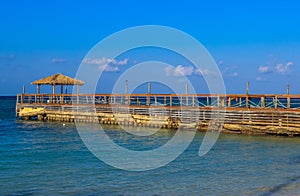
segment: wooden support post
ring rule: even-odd
[[[54,95],[56,91],[56,85],[52,85],[52,94]]]
[[[265,105],[265,97],[261,97],[261,107],[263,107],[264,109]]]
[[[227,103],[228,107],[231,107],[231,97],[228,97],[228,105]]]
[[[22,93],[21,97],[22,95],[21,100],[22,105],[24,102],[26,90],[26,88],[24,84],[22,89]]]
[[[63,101],[63,85],[60,85],[60,102],[62,105]]]
[[[249,82],[247,82],[246,85],[246,108],[249,108],[249,97],[248,99],[249,91]]]
[[[190,105],[188,103],[188,92],[189,94],[188,84],[186,82],[186,90],[185,88],[186,92],[186,97],[185,95],[186,99],[186,106]]]
[[[217,107],[221,106],[220,105],[220,98],[221,97],[217,96]]]
[[[126,104],[130,105],[130,98],[128,94],[128,80],[125,80],[125,92],[126,96],[125,103]]]
[[[274,108],[276,109],[278,105],[278,100],[277,96],[275,96],[274,103]]]
[[[194,108],[195,104],[195,96],[193,94],[192,99],[192,105]]]
[[[207,101],[206,99],[207,103],[207,107],[210,105],[209,100],[209,96],[207,96]]]
[[[290,84],[288,84],[287,87],[287,108],[290,108]]]
[[[150,95],[149,94],[145,95],[147,96],[146,99],[146,105],[150,105]]]
[[[186,82],[186,94],[190,93],[189,92],[188,88],[188,84]]]
[[[186,106],[190,105],[189,104],[189,98],[187,94],[186,99]]]
[[[37,87],[37,94],[40,94],[40,84],[38,84]]]
[[[170,94],[170,106],[172,106],[172,96]]]
[[[247,82],[246,85],[246,95],[250,94],[249,93],[249,82]]]
[[[149,81],[148,85],[148,89],[147,94],[151,94],[151,83]]]
[[[37,87],[38,100],[36,101],[41,102],[40,95],[40,84],[38,84]]]
[[[164,96],[164,106],[166,106],[166,96]]]
[[[63,85],[60,85],[60,94],[63,94]]]
[[[56,91],[56,86],[54,85],[52,85],[52,94],[51,103],[54,103],[55,101],[55,95],[54,95]]]
[[[148,86],[147,94],[148,94],[147,98],[146,105],[150,105],[150,100],[151,88],[151,84],[149,81]]]
[[[125,99],[125,104],[130,105],[130,97],[127,93]]]
[[[79,85],[76,85],[76,103],[79,104]]]

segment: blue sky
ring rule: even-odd
[[[227,93],[244,93],[245,83],[250,81],[250,93],[285,93],[287,83],[291,84],[291,93],[300,93],[300,28],[300,3],[296,1],[239,1],[116,1],[15,1],[1,1],[0,6],[0,95],[14,95],[21,92],[22,86],[26,84],[28,92],[35,92],[36,88],[30,85],[31,81],[59,72],[71,76],[75,76],[77,69],[84,57],[92,47],[107,36],[123,29],[139,25],[163,25],[173,27],[185,32],[194,37],[206,47],[218,64],[224,78]],[[130,57],[122,56],[122,60],[117,58],[113,70],[107,70],[108,78],[114,78],[125,66],[130,66],[136,61],[140,62],[147,59],[147,54]],[[173,62],[174,67],[182,70],[187,76],[194,77],[189,71],[189,66],[179,62]],[[104,85],[97,92],[108,92]],[[122,69],[117,66],[123,65]]]

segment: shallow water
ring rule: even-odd
[[[163,167],[153,170],[141,172],[133,172],[116,169],[107,165],[98,159],[89,151],[80,138],[74,124],[68,122],[64,127],[61,123],[15,120],[15,100],[1,97],[0,102],[0,195],[37,194],[55,195],[60,194],[83,195],[167,195],[174,194],[185,195],[189,194],[198,195],[300,195],[300,138],[294,138],[267,136],[252,136],[228,134],[222,134],[211,151],[203,157],[198,156],[199,147],[203,138],[203,133],[198,133],[187,150],[174,161]],[[163,144],[175,134],[173,130],[165,130],[151,137],[142,137],[124,136],[124,132],[120,130],[115,126],[105,126],[106,131],[118,144],[130,149],[139,150],[147,150],[158,147]]]

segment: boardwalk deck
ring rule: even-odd
[[[182,94],[178,95],[172,94],[98,94],[80,94],[76,95],[72,94],[17,94],[16,112],[17,116],[28,119],[36,116],[40,120],[73,121],[114,124],[122,124],[140,126],[153,126],[169,128],[178,128],[178,126],[184,126],[190,128],[205,129],[213,123],[218,124],[223,124],[224,131],[228,131],[240,133],[270,134],[287,135],[300,135],[300,95],[278,95],[274,94],[262,95],[254,95],[234,94],[222,95],[200,94]]]

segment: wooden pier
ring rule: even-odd
[[[222,125],[223,131],[236,133],[257,134],[266,134],[296,136],[300,135],[300,95],[282,94],[229,94],[225,95],[211,94],[104,94],[17,94],[16,115],[24,119],[33,119],[54,121],[79,122],[110,124],[128,125],[133,126],[143,126],[169,128],[177,128],[180,126],[188,128],[195,128],[201,130],[205,130],[210,126],[217,126]]]

